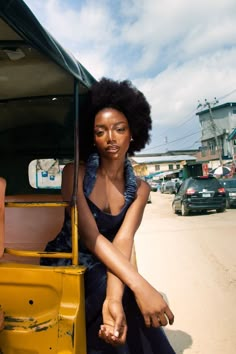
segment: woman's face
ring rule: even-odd
[[[127,119],[124,114],[117,110],[112,108],[105,108],[97,113],[95,117],[94,126],[94,141],[98,151],[101,157],[116,159],[123,158],[126,154],[129,147],[130,142],[131,138],[131,134]]]

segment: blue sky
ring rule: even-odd
[[[175,149],[190,149],[197,148],[200,144],[200,127],[196,113],[199,100],[203,104],[205,99],[212,103],[216,97],[220,104],[227,102],[236,102],[236,0],[230,0],[48,0],[24,0],[45,28],[88,69],[96,79],[106,76],[119,80],[130,79],[146,96],[151,105],[153,122],[152,141],[143,152],[162,152]]]

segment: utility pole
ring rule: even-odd
[[[205,105],[204,103],[203,107],[208,107],[209,110],[209,114],[211,125],[213,131],[216,147],[217,150],[220,163],[220,166],[223,166],[222,153],[222,151],[217,134],[217,130],[216,132],[217,127],[215,123],[212,111],[212,106],[213,104],[217,104],[218,102],[215,97],[215,101],[214,103],[210,103],[206,98],[205,101]],[[198,108],[199,108],[203,105],[199,102]]]
[[[168,151],[168,137],[166,135],[165,137],[166,151],[167,153]]]

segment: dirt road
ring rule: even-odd
[[[147,205],[143,221],[136,236],[136,249],[139,271],[166,297],[175,316],[175,322],[173,326],[166,327],[166,332],[177,354],[236,354],[236,231],[236,209],[231,209],[219,214],[212,212],[205,215],[196,215],[184,217],[173,214],[171,207],[172,195],[164,195],[158,192],[152,192],[152,203]]]

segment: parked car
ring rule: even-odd
[[[219,180],[223,187],[225,188],[226,192],[226,208],[231,208],[231,206],[236,206],[236,178],[232,178],[230,179],[221,179]]]
[[[158,189],[158,183],[154,181],[152,181],[150,182],[151,190],[151,191],[156,192]]]
[[[167,181],[161,185],[161,190],[160,188],[161,193],[165,193],[174,194],[176,191],[176,182],[172,181]]]
[[[185,180],[181,185],[176,194],[172,203],[172,206],[174,213],[181,213],[182,216],[187,216],[190,211],[200,211],[202,212],[214,209],[218,212],[222,212],[225,211],[226,205],[226,194],[225,189],[219,181],[219,180],[214,177],[206,176],[201,176],[199,177],[190,177]]]

